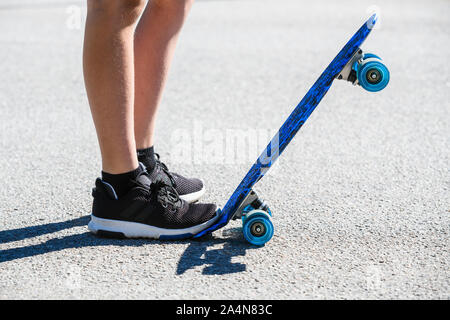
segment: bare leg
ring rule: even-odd
[[[133,109],[134,99],[134,54],[133,47],[134,27],[146,3],[141,0],[88,0],[88,11],[86,25],[83,58],[83,68],[86,88],[101,151],[103,171],[114,174],[126,172],[136,169],[138,165],[134,133],[134,113]]]
[[[153,136],[157,109],[162,96],[162,93],[174,51],[177,39],[186,17],[194,0],[154,0],[149,2],[136,28],[134,44],[135,50],[135,133],[136,145],[138,149],[143,149],[152,146],[154,141]]]

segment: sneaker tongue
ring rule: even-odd
[[[137,176],[135,180],[139,183],[146,186],[150,186],[151,182],[151,180],[146,172],[143,172]]]

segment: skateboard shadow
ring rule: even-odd
[[[36,244],[19,247],[0,249],[0,263],[36,256],[67,249],[113,245],[123,247],[137,247],[151,244],[172,243],[184,244],[189,243],[189,245],[182,255],[177,265],[176,274],[180,275],[195,267],[204,266],[203,274],[208,275],[217,275],[231,273],[242,272],[246,270],[246,266],[241,263],[232,263],[231,258],[237,256],[244,256],[247,249],[253,247],[244,241],[241,232],[236,232],[232,229],[226,231],[234,240],[224,239],[216,239],[211,236],[197,240],[187,240],[165,241],[142,239],[123,239],[101,238],[86,232],[64,236],[57,236]],[[11,242],[24,240],[40,236],[47,235],[67,229],[78,227],[86,226],[90,219],[89,214],[78,218],[65,221],[0,231],[0,244],[5,244]],[[207,250],[208,248],[224,243],[223,248]],[[243,239],[235,239],[240,236]]]
[[[205,275],[220,275],[243,272],[246,271],[246,264],[240,263],[232,262],[232,258],[238,256],[245,256],[247,250],[253,248],[253,246],[244,241],[240,228],[227,229],[223,234],[228,238],[214,238],[210,235],[205,238],[202,238],[196,241],[192,241],[182,255],[178,263],[177,270],[177,274],[180,275],[184,273],[188,270],[197,267],[205,266],[201,273]],[[218,248],[208,249],[211,247],[219,245],[224,244],[222,248]]]

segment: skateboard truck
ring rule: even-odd
[[[236,210],[233,215],[233,220],[239,219],[246,215],[251,209],[257,210],[261,210],[265,211],[271,215],[272,217],[272,214],[268,206],[263,200],[259,198],[256,192],[252,189],[249,194],[245,197],[241,204]]]
[[[257,193],[252,189],[233,214],[233,219],[242,219],[244,236],[247,241],[255,245],[263,245],[271,239],[274,233],[274,227],[271,219],[272,215],[271,211],[266,203],[258,197]]]
[[[380,91],[386,87],[389,81],[390,75],[388,70],[382,62],[382,59],[376,55],[371,53],[364,53],[359,47],[339,74],[335,77],[339,80],[346,80],[350,82],[354,85],[361,85],[366,90],[372,92]]]
[[[356,72],[353,68],[354,65],[359,63],[363,58],[363,51],[359,48],[353,55],[348,62],[341,71],[336,77],[339,80],[345,80],[349,81],[354,85],[358,84],[358,80],[357,77]]]

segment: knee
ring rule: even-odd
[[[112,19],[120,20],[122,23],[128,24],[136,22],[145,7],[147,0],[87,0],[88,15],[92,17],[103,18],[111,20]]]

